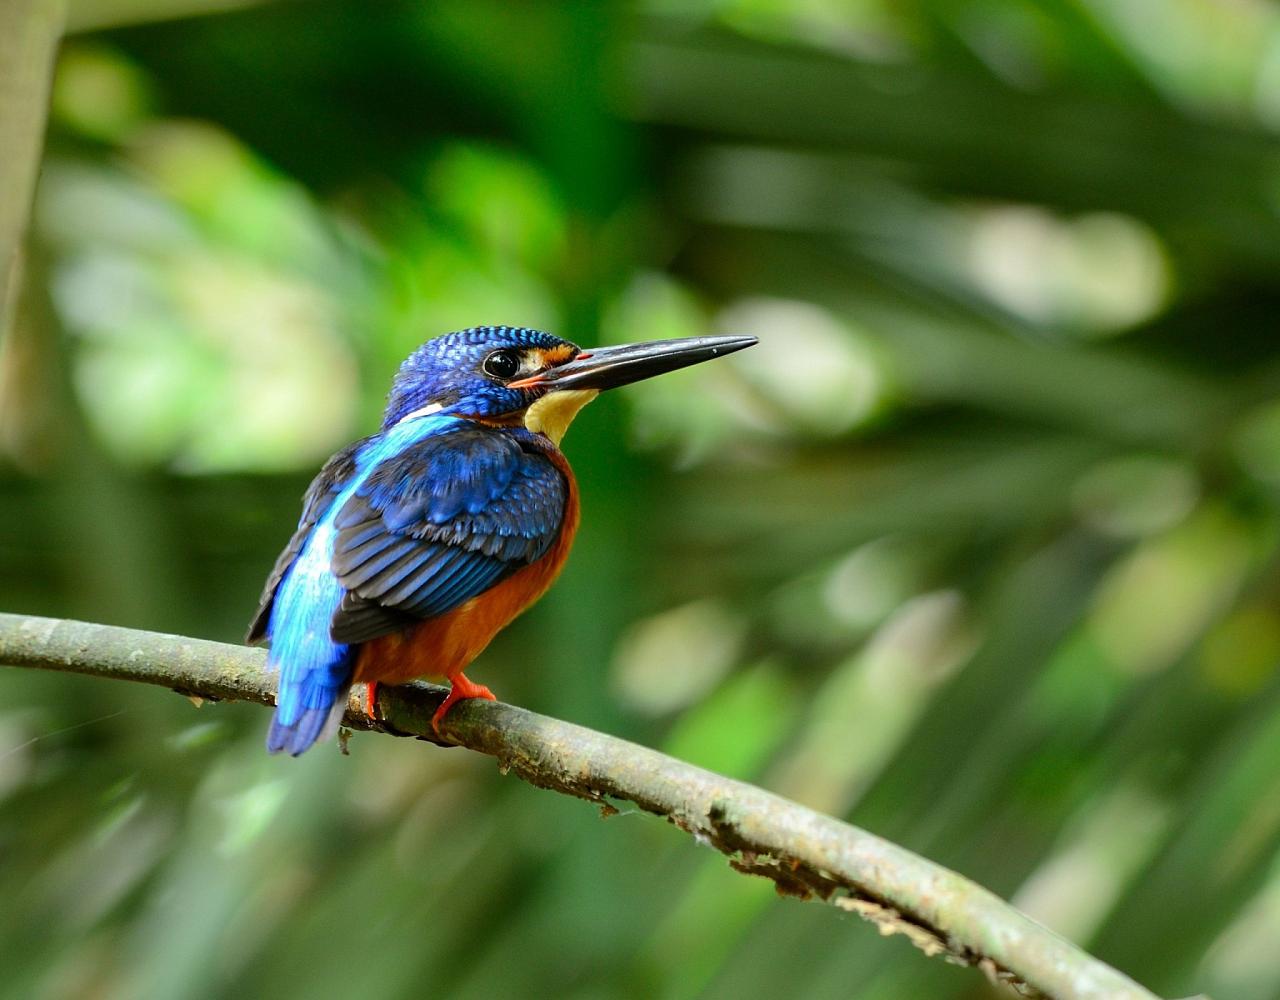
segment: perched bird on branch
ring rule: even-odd
[[[267,740],[268,750],[298,755],[338,727],[352,684],[368,684],[368,710],[376,711],[376,685],[432,675],[449,679],[452,691],[433,717],[433,726],[461,698],[494,698],[488,688],[469,681],[462,672],[501,629],[546,592],[564,564],[580,518],[575,479],[559,444],[571,420],[599,392],[737,351],[755,343],[754,337],[704,337],[584,350],[544,331],[499,326],[471,328],[429,340],[403,363],[391,387],[381,431],[341,450],[326,463],[306,493],[299,526],[274,566],[247,638],[250,643],[270,641],[269,666],[280,671],[278,702]]]

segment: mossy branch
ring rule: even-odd
[[[441,727],[443,735],[457,744],[496,758],[503,773],[513,773],[533,785],[586,799],[610,810],[609,800],[625,800],[661,817],[726,855],[735,870],[772,879],[783,894],[820,899],[874,922],[884,934],[901,933],[928,955],[975,967],[1026,995],[1071,1000],[1155,1000],[1154,995],[969,880],[867,832],[750,785],[703,770],[644,747],[502,703],[469,700],[454,707]],[[0,614],[0,664],[77,673],[159,685],[192,697],[274,704],[275,680],[265,671],[263,651],[202,640],[64,620]],[[345,720],[349,728],[434,740],[429,719],[447,690],[436,685],[416,684],[379,690],[379,722],[369,720],[354,696]]]

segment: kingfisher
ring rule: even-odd
[[[572,419],[600,392],[731,353],[755,344],[754,336],[700,337],[588,349],[537,329],[485,325],[429,339],[403,362],[392,383],[380,431],[342,449],[326,462],[305,494],[299,526],[274,565],[246,639],[251,644],[269,642],[268,668],[279,672],[277,705],[267,738],[267,750],[297,756],[338,729],[353,684],[366,684],[366,711],[376,714],[376,685],[430,676],[448,679],[451,691],[432,717],[433,729],[459,699],[494,699],[492,692],[462,673],[503,627],[547,592],[564,564],[579,524],[578,486],[559,444]]]

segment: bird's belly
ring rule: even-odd
[[[452,677],[462,671],[482,652],[497,633],[544,594],[557,577],[567,558],[578,521],[576,499],[573,495],[560,536],[546,555],[471,600],[444,614],[425,620],[402,631],[368,641],[361,647],[355,673],[355,682],[397,683],[420,677]]]

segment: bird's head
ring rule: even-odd
[[[757,339],[749,336],[691,338],[585,349],[551,334],[533,329],[498,326],[478,327],[447,334],[429,340],[402,363],[389,395],[383,426],[384,430],[406,419],[431,413],[444,413],[497,423],[520,423],[558,442],[576,413],[600,392],[750,347]]]

